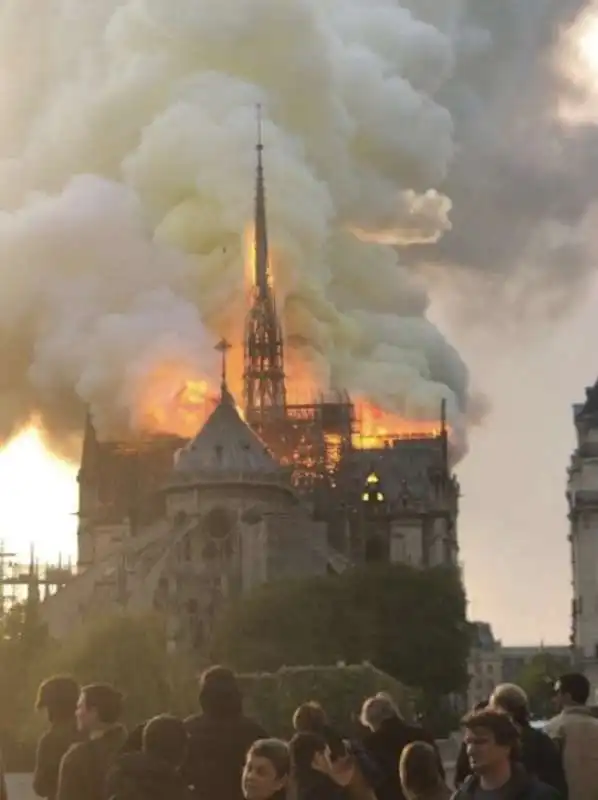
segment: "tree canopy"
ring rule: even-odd
[[[366,660],[409,686],[418,687],[430,694],[441,695],[464,688],[467,682],[466,662],[469,644],[465,597],[459,571],[447,568],[421,570],[401,564],[362,567],[337,575],[265,584],[229,607],[219,622],[215,635],[213,656],[242,670],[275,670],[283,666],[311,664],[359,663]]]
[[[567,659],[557,657],[549,653],[540,651],[522,670],[517,680],[518,684],[525,690],[528,696],[529,705],[531,713],[540,718],[549,718],[555,711],[553,704],[553,687],[556,679],[569,669],[569,663]]]

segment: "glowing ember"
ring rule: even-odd
[[[354,446],[365,449],[374,448],[381,448],[397,439],[406,439],[435,438],[441,435],[441,425],[440,420],[430,421],[407,420],[398,415],[386,412],[366,402],[358,404],[358,433],[354,438]]]
[[[202,378],[189,379],[189,367],[179,364],[166,364],[153,371],[143,383],[138,404],[136,427],[145,433],[167,433],[187,438],[194,436],[204,423],[213,408],[215,392],[211,392],[208,382]]]

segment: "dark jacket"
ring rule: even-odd
[[[188,718],[185,723],[189,739],[188,756],[183,772],[186,783],[193,788],[195,797],[204,800],[242,800],[241,777],[247,751],[256,740],[267,737],[266,733],[256,722],[241,715],[218,716],[207,714],[200,714]]]
[[[33,790],[37,796],[53,800],[56,796],[60,763],[67,750],[81,738],[74,719],[64,722],[54,723],[41,737],[38,742],[33,780]]]
[[[57,800],[106,800],[105,785],[108,772],[119,753],[127,737],[126,729],[120,725],[115,725],[108,729],[99,737],[75,744],[69,749],[63,758],[60,766],[58,783]]]
[[[6,773],[4,763],[4,761],[0,753],[0,800],[8,800],[8,795],[6,781]]]
[[[313,769],[303,774],[297,776],[295,783],[295,794],[296,800],[348,800],[349,795],[347,791],[336,783],[327,775],[317,770]]]
[[[190,800],[191,794],[177,770],[167,763],[142,752],[130,752],[118,757],[109,772],[106,781],[106,796],[111,800]]]
[[[512,777],[505,787],[505,796],[510,800],[561,800],[560,794],[552,787],[540,781],[536,777],[529,774],[521,764],[514,764]],[[471,800],[475,794],[479,784],[478,776],[470,775],[453,796],[453,800]]]
[[[375,788],[376,797],[380,800],[401,800],[403,796],[398,767],[401,754],[404,748],[409,744],[416,741],[423,741],[433,745],[438,752],[435,742],[433,737],[421,727],[409,724],[397,717],[384,721],[377,731],[367,734],[364,740],[364,747],[379,767],[382,773],[382,779]],[[439,771],[444,779],[444,771],[439,753],[438,756]]]
[[[528,772],[542,782],[556,789],[563,798],[567,798],[567,786],[560,752],[555,744],[547,734],[528,725],[520,728],[520,751],[518,759]],[[465,747],[463,744],[456,763],[455,776],[455,782],[457,787],[471,774],[471,770]]]

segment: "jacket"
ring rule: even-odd
[[[570,800],[596,800],[598,796],[598,721],[588,707],[568,707],[546,724],[544,731],[555,741],[561,752]]]
[[[246,755],[249,748],[258,739],[267,738],[266,732],[254,721],[242,715],[218,716],[207,714],[199,714],[185,719],[185,726],[189,737],[188,756],[183,771],[185,782],[194,789],[194,796],[203,800],[243,800],[241,785],[241,777]]]
[[[111,800],[190,800],[191,794],[177,770],[167,763],[148,754],[141,752],[129,752],[117,758],[107,775],[106,784],[106,796]]]
[[[63,757],[72,745],[81,739],[74,718],[65,722],[54,723],[41,737],[38,741],[33,779],[33,789],[35,794],[42,798],[53,800],[56,796],[60,764]]]
[[[71,746],[61,761],[58,782],[57,800],[106,800],[105,786],[108,772],[117,756],[127,737],[126,729],[120,725],[115,725],[106,730],[101,736]]]
[[[398,767],[401,754],[404,748],[409,744],[416,741],[423,741],[433,745],[437,750],[435,740],[423,728],[409,724],[397,716],[383,722],[377,731],[369,733],[364,739],[364,748],[377,765],[382,774],[382,778],[375,787],[376,797],[380,800],[401,800],[403,796]],[[438,766],[444,780],[444,771],[439,753],[438,755]]]
[[[561,800],[561,795],[554,788],[543,783],[533,776],[529,774],[521,764],[513,764],[512,777],[504,788],[506,797],[510,800]],[[472,800],[479,785],[479,778],[475,775],[471,775],[465,781],[461,787],[454,793],[453,800]]]

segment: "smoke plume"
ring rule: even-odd
[[[434,420],[445,397],[452,426],[460,431],[479,405],[470,401],[467,369],[457,352],[427,318],[429,266],[443,266],[443,280],[466,270],[506,279],[531,269],[533,289],[560,282],[566,258],[569,286],[587,269],[587,251],[568,236],[558,238],[560,249],[542,249],[555,223],[572,232],[587,213],[594,195],[590,184],[596,149],[593,128],[558,117],[557,104],[577,88],[552,57],[561,27],[572,23],[581,3],[534,0],[468,3],[462,0],[192,0],[44,0],[5,0],[0,9],[0,314],[0,436],[6,437],[34,414],[57,442],[78,426],[87,405],[105,436],[139,426],[140,397],[169,364],[177,377],[216,375],[212,343],[224,332],[240,346],[239,320],[244,302],[244,232],[252,216],[256,103],[263,107],[267,198],[276,288],[289,341],[291,373],[307,367],[321,387],[343,387],[405,417]]]

